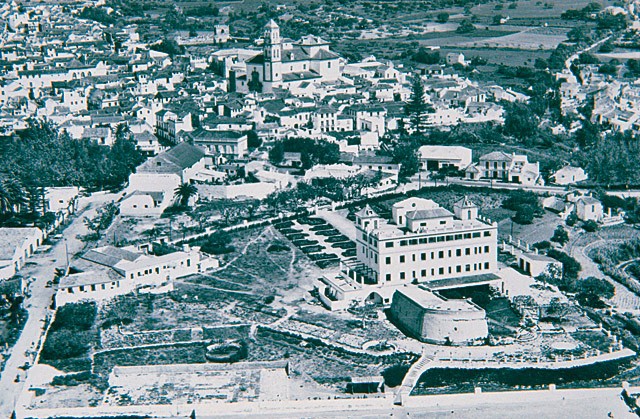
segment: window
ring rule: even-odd
[[[391,263],[391,257],[386,257],[385,262],[388,265],[392,264]]]
[[[412,245],[416,245],[418,244],[418,240],[416,239],[411,239],[410,241],[409,239],[409,244]]]
[[[458,257],[462,256],[462,250],[460,249],[456,249],[456,256]]]
[[[414,254],[412,254],[412,261],[415,262],[416,260],[416,255]]]
[[[466,265],[465,266],[465,271],[468,272],[471,270],[471,266],[472,265],[468,264]]]
[[[386,281],[391,281],[391,274],[387,273],[389,274],[386,274]]]
[[[96,287],[95,284],[91,284],[90,289],[91,287],[91,291],[96,291]]]
[[[439,259],[443,259],[444,257],[444,251],[439,251],[438,254]]]
[[[402,255],[399,257],[400,263],[404,263],[405,261],[405,257],[406,256]]]
[[[400,279],[405,279],[405,272],[400,272]]]
[[[490,253],[490,248],[489,246],[485,246],[484,249],[484,253]]]
[[[471,249],[469,248],[465,248],[465,255],[470,255],[471,253]]]
[[[444,268],[442,267],[440,267],[438,273],[439,271],[439,275],[444,275]]]
[[[443,236],[438,236],[437,238],[437,242],[443,242],[445,241],[445,237]]]
[[[481,233],[479,232],[474,232],[473,234],[473,238],[477,238],[481,237]]]
[[[392,242],[386,242],[385,245],[386,248],[392,248],[394,247],[394,243]]]
[[[430,237],[428,240],[429,243],[435,243],[437,241],[436,237]]]
[[[421,256],[421,260],[424,261],[428,258],[425,257],[427,256],[426,253],[422,253]]]
[[[485,231],[484,233],[484,237],[489,237],[491,236],[491,232],[489,231]]]
[[[105,284],[102,284],[101,286],[102,290],[105,290],[106,288]]]
[[[407,246],[408,243],[407,240],[401,240],[400,242],[400,246]]]
[[[427,242],[427,238],[420,238],[419,241],[420,244],[426,244]]]
[[[457,265],[456,267],[456,271],[457,273],[461,273],[462,271],[462,267],[461,265]]]
[[[422,269],[424,270],[421,270],[421,275],[422,277],[426,277],[427,276],[427,272],[426,269]]]
[[[433,252],[431,252],[431,258],[432,260],[435,259],[435,253]]]
[[[489,269],[490,268],[490,264],[489,262],[485,262],[484,267],[485,269]]]
[[[366,233],[362,233],[362,241],[363,239],[366,243],[367,239],[367,235]]]
[[[450,250],[448,250],[448,257],[451,258],[452,256],[452,251]]]
[[[80,286],[79,288],[81,292],[84,292],[85,291],[85,287],[84,286]]]
[[[464,239],[470,239],[471,237],[471,233],[465,233],[464,235]]]

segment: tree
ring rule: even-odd
[[[571,311],[571,307],[567,303],[563,303],[558,297],[553,297],[545,308],[545,316],[553,319],[560,323],[564,322],[567,316]]]
[[[475,31],[476,29],[472,22],[466,19],[462,21],[461,22],[456,30],[456,32],[464,34],[471,33]]]
[[[418,142],[412,139],[405,139],[398,142],[395,146],[392,151],[393,162],[401,165],[399,175],[400,177],[407,178],[413,175],[419,171],[420,165],[418,154],[418,150],[419,146]]]
[[[582,225],[582,228],[587,232],[594,232],[598,230],[599,228],[598,224],[595,221],[591,220],[587,220],[589,221],[585,221]]]
[[[567,232],[562,226],[558,225],[554,232],[554,233],[550,240],[559,243],[560,245],[564,245],[569,239],[568,233]]]
[[[426,114],[428,109],[426,95],[422,81],[419,75],[413,77],[412,86],[412,93],[409,101],[405,106],[405,113],[410,116],[413,128],[417,133],[423,133],[426,128]]]
[[[494,15],[492,19],[492,23],[495,25],[500,25],[502,24],[502,20],[505,17],[499,14],[498,15]]]
[[[523,225],[527,225],[532,223],[535,217],[535,212],[533,208],[529,205],[522,205],[517,209],[516,213],[513,218],[513,221],[519,224]]]
[[[98,210],[96,216],[92,218],[84,217],[83,221],[89,230],[93,231],[96,237],[100,239],[100,233],[108,228],[111,224],[118,213],[120,208],[114,203],[112,202],[107,204],[103,207]]]
[[[439,23],[446,23],[449,19],[450,16],[449,13],[445,12],[441,12],[436,15],[436,21]]]
[[[588,277],[577,282],[576,286],[577,294],[577,298],[580,304],[596,308],[602,308],[604,305],[602,299],[609,299],[613,297],[615,293],[615,287],[609,282],[603,279],[592,277]]]
[[[190,199],[198,193],[197,187],[195,185],[188,183],[182,183],[177,187],[175,188],[174,193],[174,199],[178,202],[180,206],[184,207],[188,207]]]
[[[366,330],[366,322],[367,318],[372,316],[376,311],[376,305],[369,301],[361,302],[355,299],[351,301],[348,311],[357,316],[361,318],[361,327]]]
[[[539,275],[535,279],[545,284],[552,284],[557,285],[562,278],[563,274],[562,269],[556,264],[548,264],[546,270]]]
[[[505,120],[503,128],[503,131],[505,135],[514,137],[519,140],[531,137],[537,132],[538,124],[537,118],[531,111],[529,105],[520,103],[513,103],[505,105]]]
[[[591,42],[590,32],[584,27],[580,26],[576,26],[567,33],[567,37],[569,41],[574,42],[583,42],[587,43]]]

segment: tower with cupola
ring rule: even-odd
[[[280,36],[280,28],[272,18],[265,27],[264,38],[264,82],[269,83],[277,83],[282,81],[281,60],[282,62],[282,42]]]

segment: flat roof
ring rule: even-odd
[[[474,275],[462,277],[451,278],[435,280],[424,283],[425,286],[432,290],[437,290],[455,288],[470,286],[481,285],[497,280],[501,279],[499,276],[493,273],[488,273],[486,274]]]

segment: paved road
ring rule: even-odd
[[[83,221],[84,216],[94,216],[97,208],[102,204],[114,199],[116,195],[102,194],[80,199],[78,214],[63,233],[64,239],[55,244],[50,251],[45,254],[38,254],[28,260],[36,264],[28,266],[20,272],[24,277],[33,277],[30,287],[31,297],[26,300],[25,307],[28,311],[28,320],[18,340],[10,352],[10,356],[0,377],[0,419],[8,418],[13,410],[17,399],[23,390],[25,376],[29,372],[18,368],[26,363],[32,364],[41,346],[46,318],[52,315],[50,308],[54,292],[53,288],[47,288],[46,283],[53,278],[55,267],[62,267],[66,265],[67,247],[70,258],[82,249],[84,245],[76,236],[88,233]],[[19,374],[21,378],[19,383],[14,381]]]
[[[297,408],[282,402],[282,407],[272,409],[266,406],[260,410],[252,410],[249,415],[253,418],[364,418],[464,418],[490,419],[499,418],[525,418],[536,419],[566,417],[571,418],[638,418],[631,413],[620,397],[621,388],[612,389],[539,391],[446,395],[410,397],[403,406],[392,406],[389,399],[378,399],[326,401]],[[197,411],[198,418],[228,418],[247,417],[249,412],[225,412],[226,408],[214,411]]]

